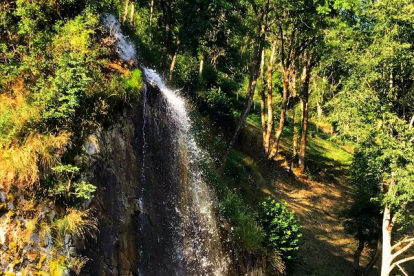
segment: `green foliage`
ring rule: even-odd
[[[144,88],[144,83],[142,78],[142,74],[141,70],[137,69],[135,69],[130,73],[132,74],[126,78],[125,82],[127,86],[130,91],[130,93],[134,99],[138,99],[141,92]]]
[[[88,200],[93,198],[93,194],[96,190],[96,186],[93,185],[84,181],[80,181],[82,182],[75,182],[74,185],[74,195],[78,198]]]
[[[385,0],[359,3],[361,9],[355,12],[358,16],[338,18],[334,23],[331,34],[326,37],[327,49],[320,65],[319,72],[321,87],[321,98],[328,102],[325,106],[329,119],[343,138],[355,142],[357,146],[351,169],[354,203],[350,211],[352,220],[353,233],[362,227],[366,240],[375,239],[380,230],[381,212],[386,204],[388,204],[399,226],[405,226],[413,223],[406,208],[413,202],[413,154],[414,148],[412,143],[413,131],[409,124],[410,120],[414,114],[413,95],[413,68],[414,56],[412,51],[413,43],[412,29],[414,8],[413,3],[403,0],[394,1]],[[392,173],[395,174],[396,184],[388,191]],[[331,86],[326,86],[327,81]]]
[[[285,260],[291,260],[295,255],[298,250],[301,237],[299,221],[296,217],[293,211],[289,211],[286,204],[279,203],[270,198],[260,203],[259,214],[260,223],[262,226],[265,233],[265,246],[268,248],[279,251]]]
[[[232,105],[228,97],[224,92],[219,89],[212,89],[208,91],[203,95],[203,99],[205,103],[206,109],[209,114],[213,119],[217,120],[224,119],[227,117],[231,116]]]
[[[55,197],[64,196],[67,200],[74,196],[75,199],[86,200],[93,198],[93,194],[96,190],[96,186],[93,185],[83,180],[79,182],[73,182],[74,179],[79,176],[79,168],[75,166],[69,165],[59,165],[61,166],[53,167],[52,170],[56,176],[51,188],[50,187],[50,191]]]
[[[248,252],[255,253],[259,252],[263,250],[262,241],[263,243],[264,234],[262,229],[256,221],[254,214],[251,210],[247,209],[241,198],[235,193],[230,191],[227,191],[224,198],[221,202],[220,209],[223,214],[230,219],[234,226],[234,235],[241,243]]]

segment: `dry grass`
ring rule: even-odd
[[[33,133],[28,136],[22,144],[13,143],[3,146],[0,145],[0,188],[8,192],[11,186],[16,186],[21,188],[30,187],[39,181],[41,170],[44,171],[58,163],[58,155],[55,151],[62,148],[68,144],[70,135],[66,131],[57,135],[44,135],[36,133]]]
[[[92,216],[90,209],[83,211],[75,209],[69,209],[67,213],[63,218],[59,219],[55,222],[55,228],[57,235],[57,237],[62,243],[67,235],[71,236],[75,236],[79,237],[84,238],[89,235],[93,235],[93,234],[97,229],[97,221],[94,216]]]
[[[89,261],[89,259],[85,257],[80,257],[78,258],[74,258],[69,262],[68,267],[69,268],[77,275],[79,275],[81,272],[81,270],[85,264]]]
[[[32,106],[28,104],[26,100],[25,89],[24,83],[22,78],[17,78],[16,82],[11,86],[12,93],[6,93],[0,94],[0,129],[3,133],[0,132],[0,138],[5,135],[8,135],[18,133],[23,130],[26,125],[28,121],[35,121],[40,118],[40,113],[41,107],[37,106]]]

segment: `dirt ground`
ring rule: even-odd
[[[329,181],[325,180],[323,182],[313,181],[299,177],[292,179],[292,175],[282,175],[279,173],[273,182],[273,192],[279,200],[287,202],[290,209],[295,211],[300,219],[302,227],[303,238],[298,255],[298,260],[293,270],[290,274],[293,276],[311,275],[316,276],[333,276],[352,275],[352,266],[353,254],[357,246],[356,240],[350,235],[346,234],[343,224],[345,219],[343,216],[345,210],[351,205],[350,194],[350,188],[348,184],[348,180],[344,175],[338,178],[334,178]]]

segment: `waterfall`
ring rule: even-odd
[[[140,183],[139,212],[137,222],[139,234],[138,243],[140,254],[138,262],[139,274],[143,276],[154,275],[224,275],[228,274],[229,259],[222,245],[219,226],[215,213],[215,201],[214,192],[210,190],[204,179],[199,163],[208,155],[199,148],[191,131],[191,120],[188,113],[186,100],[179,95],[179,91],[169,89],[156,70],[141,67],[146,79],[146,86],[142,99],[142,138],[143,142],[142,157],[142,175]],[[116,50],[120,57],[126,61],[136,58],[136,50],[132,43],[122,34],[121,27],[117,19],[112,15],[106,15],[102,21],[115,41]]]

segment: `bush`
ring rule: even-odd
[[[221,212],[231,221],[234,227],[234,234],[236,238],[247,251],[251,253],[259,252],[263,250],[263,230],[257,222],[254,213],[248,208],[240,197],[235,193],[227,190],[225,197],[222,201],[220,205]]]
[[[137,69],[136,69],[132,71],[130,77],[127,78],[126,81],[125,80],[127,86],[132,94],[132,97],[138,98],[141,92],[144,88],[144,82],[142,78],[142,74],[141,70]]]
[[[299,244],[301,236],[299,222],[293,211],[289,211],[286,204],[279,203],[272,199],[268,199],[259,204],[259,217],[261,225],[265,233],[265,247],[276,250],[280,252],[284,260],[288,260],[292,259],[299,248]]]
[[[231,103],[225,93],[224,94],[221,90],[215,89],[210,89],[205,95],[205,101],[208,108],[208,111],[213,118],[217,119],[221,119],[225,117],[231,116]]]

